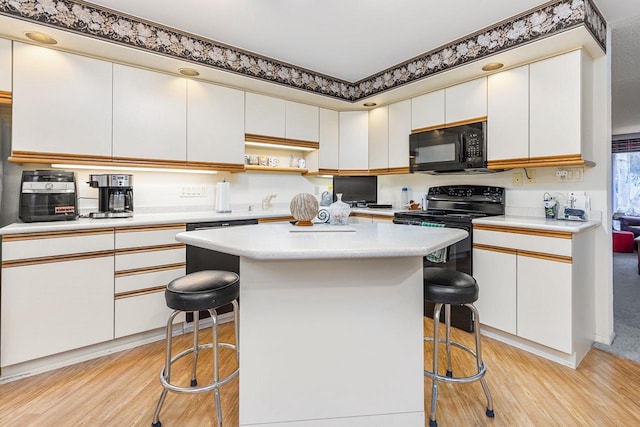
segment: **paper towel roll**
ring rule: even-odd
[[[216,188],[216,212],[221,213],[227,212],[231,212],[230,208],[229,199],[229,182],[224,181],[217,183]]]

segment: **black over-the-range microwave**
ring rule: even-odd
[[[486,121],[482,121],[458,126],[446,127],[410,134],[410,166],[411,172],[417,172],[437,174],[442,173],[483,173],[496,171],[487,169]]]

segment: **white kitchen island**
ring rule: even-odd
[[[175,239],[188,244],[240,256],[240,296],[240,426],[303,427],[386,427],[391,426],[424,427],[423,294],[422,256],[467,237],[466,231],[447,228],[412,227],[392,224],[361,224],[350,226],[351,231],[318,231],[327,225],[313,225],[313,231],[293,232],[288,224],[256,225],[179,233]]]

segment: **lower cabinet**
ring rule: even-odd
[[[0,365],[4,367],[95,344],[113,339],[113,322],[114,318],[113,301],[113,229],[82,233],[35,233],[31,235],[16,235],[3,237],[3,253],[2,272]],[[76,253],[83,244],[83,240],[92,242],[93,252]],[[22,256],[12,259],[11,255],[19,247]],[[43,251],[56,252],[45,255]]]
[[[349,219],[349,224],[361,224],[384,223],[390,222],[393,220],[393,216],[384,215],[376,214],[370,214],[354,212],[350,214]]]
[[[473,274],[479,284],[480,292],[477,304],[482,324],[568,354],[585,351],[583,344],[593,338],[593,285],[588,277],[588,266],[584,265],[581,246],[589,247],[585,239],[586,232],[577,234],[539,230],[474,225]]]

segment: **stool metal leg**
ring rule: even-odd
[[[439,321],[441,309],[443,305],[442,302],[434,305],[434,313],[433,318],[434,322],[433,345],[433,358],[432,371],[435,375],[432,379],[432,389],[431,406],[429,426],[432,427],[437,427],[436,414],[437,393],[438,385],[437,383],[438,361],[439,333]],[[446,307],[445,309],[445,316],[446,314]]]
[[[447,366],[446,377],[453,377],[452,369],[451,346],[450,330],[451,330],[451,304],[445,304],[445,339],[447,358]]]
[[[464,304],[473,311],[474,319],[475,341],[476,351],[477,371],[480,372],[485,368],[482,356],[481,349],[479,313],[474,304]],[[492,396],[491,396],[484,374],[480,379],[483,390],[487,399],[487,404],[486,415],[491,418],[494,418],[495,414],[493,410]]]
[[[197,380],[196,376],[197,364],[199,349],[199,312],[193,312],[193,322],[194,326],[193,335],[193,358],[192,369],[191,384],[190,382],[191,387],[197,386]]]
[[[162,377],[168,382],[170,381],[171,365],[172,332],[172,327],[174,319],[180,312],[176,310],[170,316],[167,322],[166,331],[165,365],[163,370],[160,375]],[[155,410],[152,425],[152,427],[161,427],[161,423],[159,420],[159,415],[169,389],[163,387],[160,397]]]

